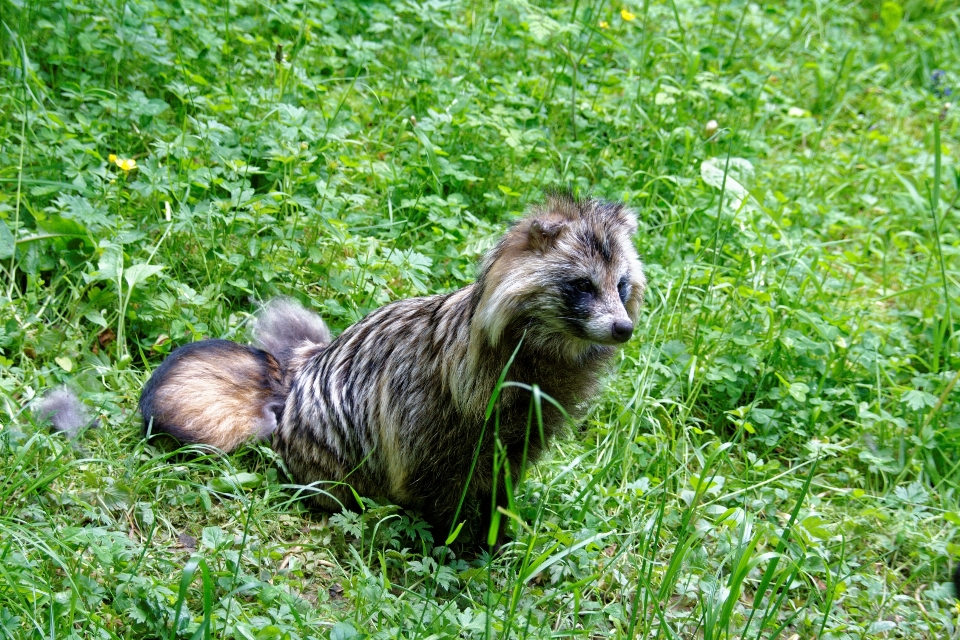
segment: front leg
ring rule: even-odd
[[[498,554],[503,546],[512,540],[509,534],[509,520],[500,512],[500,508],[506,509],[509,505],[506,484],[501,476],[491,490],[480,492],[477,496],[477,505],[479,513],[478,524],[476,531],[478,542],[485,546],[489,546],[493,554]]]

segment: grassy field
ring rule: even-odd
[[[960,8],[951,0],[743,2],[660,0],[544,2],[394,1],[0,0],[0,636],[42,638],[578,637],[582,638],[960,638],[949,572],[960,553],[960,388],[959,120],[951,89],[960,86]],[[142,442],[135,405],[144,381],[172,348],[207,336],[243,340],[259,301],[292,294],[324,315],[337,332],[388,300],[456,289],[471,281],[478,257],[547,185],[627,201],[641,216],[637,241],[652,283],[640,328],[624,349],[590,414],[517,489],[513,544],[499,557],[456,555],[415,516],[391,505],[369,503],[363,514],[312,514],[297,499],[267,444],[230,455],[174,451]],[[75,389],[101,424],[71,441],[31,417],[34,399],[61,383]]]

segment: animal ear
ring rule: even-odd
[[[619,217],[621,222],[627,230],[629,235],[634,235],[638,229],[638,221],[634,212],[624,206],[619,213]]]
[[[539,219],[534,219],[531,223],[529,231],[529,249],[542,253],[548,250],[554,245],[556,240],[566,226],[564,222],[551,220]]]

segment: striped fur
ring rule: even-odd
[[[451,294],[397,301],[371,313],[328,345],[307,339],[286,350],[289,365],[281,383],[274,368],[269,383],[253,377],[260,362],[277,363],[261,350],[234,346],[234,365],[211,352],[218,380],[248,378],[248,389],[202,378],[199,361],[186,360],[187,374],[163,372],[179,351],[160,367],[149,385],[162,388],[172,384],[203,387],[207,414],[191,408],[191,426],[179,428],[191,442],[235,444],[254,435],[266,410],[258,402],[272,403],[285,392],[283,412],[272,441],[297,483],[316,485],[315,502],[326,509],[355,506],[351,488],[361,496],[379,496],[419,511],[445,534],[452,525],[465,487],[467,499],[460,518],[471,520],[473,535],[485,533],[494,506],[506,504],[505,478],[494,471],[494,424],[485,424],[484,413],[502,371],[517,350],[506,379],[526,386],[536,384],[575,417],[583,410],[618,345],[631,336],[647,284],[631,238],[636,230],[636,217],[621,204],[553,195],[510,230],[483,260],[477,282]],[[507,386],[497,402],[497,433],[515,482],[523,466],[538,460],[551,437],[564,427],[561,412],[544,402],[542,430],[530,421],[530,393],[520,386]],[[145,420],[154,405],[141,401]],[[243,432],[232,440],[223,433],[232,429]],[[215,404],[210,391],[223,396]],[[206,351],[193,351],[204,360]]]

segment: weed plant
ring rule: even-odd
[[[960,82],[960,7],[947,0],[730,2],[675,0],[541,2],[258,0],[0,0],[0,635],[21,638],[494,638],[958,638],[949,569],[957,556],[960,408],[958,402],[960,124],[950,91]],[[392,299],[456,289],[468,283],[484,250],[547,185],[629,202],[642,217],[638,240],[652,283],[643,317],[589,415],[517,489],[506,514],[516,538],[497,558],[451,549],[414,514],[370,501],[362,513],[320,514],[304,509],[268,445],[252,445],[230,456],[143,443],[135,408],[143,383],[172,348],[207,336],[242,340],[257,304],[277,294],[295,295],[339,330]],[[71,441],[35,422],[30,406],[43,391],[65,384],[77,390],[101,424]]]

